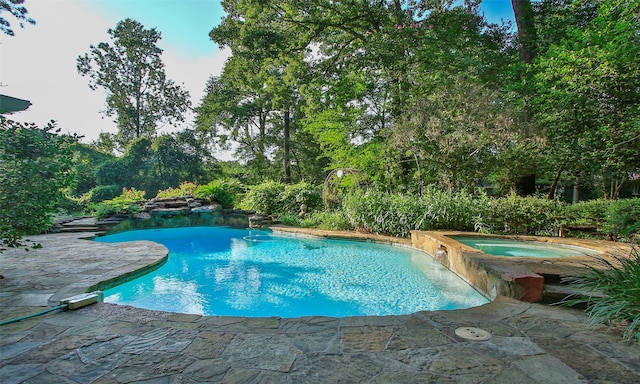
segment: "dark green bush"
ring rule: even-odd
[[[602,227],[602,231],[613,236],[631,239],[640,233],[640,198],[629,199],[615,200],[611,202],[606,212],[605,221]]]
[[[557,232],[563,220],[563,203],[556,200],[552,200],[542,197],[521,197],[513,194],[508,197],[488,200],[488,217],[486,221],[491,232],[496,233],[531,234],[541,233],[549,234]]]
[[[391,194],[377,191],[357,192],[345,197],[343,204],[344,215],[352,227],[370,232],[405,237],[410,236],[410,230],[450,230],[473,231],[476,223],[482,217],[486,214],[486,197],[482,196],[476,198],[464,192],[452,194],[435,190],[431,190],[418,197],[409,195]]]
[[[81,214],[87,212],[89,202],[88,199],[91,194],[88,193],[78,198],[71,196],[65,195],[61,197],[58,201],[56,205],[56,210],[69,214]]]
[[[327,230],[349,230],[354,229],[341,211],[317,211],[306,215],[304,219],[300,220],[300,226],[310,228],[317,228]]]
[[[599,199],[584,201],[573,204],[569,204],[564,207],[564,224],[568,226],[592,226],[598,228],[600,228],[606,219],[607,212],[611,204],[611,200]]]
[[[91,189],[90,194],[89,201],[93,203],[98,203],[103,201],[112,199],[118,196],[122,193],[122,187],[115,185],[101,185]]]

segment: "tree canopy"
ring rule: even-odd
[[[29,17],[27,8],[23,5],[26,0],[0,0],[0,30],[7,35],[11,36],[15,35],[10,21],[6,19],[3,13],[8,11],[19,23],[19,25],[22,29],[26,23],[31,24],[36,24],[35,20]]]
[[[60,131],[52,122],[41,128],[33,124],[19,123],[0,115],[0,248],[19,245],[22,236],[44,231],[50,223],[50,215],[62,195],[62,191],[71,181],[70,173],[72,154],[71,148],[78,138],[73,136],[59,135]]]
[[[189,93],[171,80],[167,79],[161,58],[162,50],[156,46],[162,35],[156,29],[145,29],[141,23],[131,19],[125,19],[117,24],[115,28],[107,30],[113,43],[101,42],[97,46],[91,45],[90,52],[77,58],[77,70],[83,76],[89,76],[89,87],[94,90],[102,86],[107,92],[106,107],[104,113],[108,116],[114,116],[119,130],[114,141],[124,148],[135,139],[153,137],[161,124],[183,121],[185,112],[190,108]]]
[[[233,50],[221,76],[210,79],[206,95],[197,109],[196,129],[208,132],[217,143],[236,146],[238,156],[262,175],[274,166],[278,152],[287,164],[286,111],[290,111],[295,135],[304,133],[307,146],[316,148],[315,155],[324,160],[325,173],[334,168],[358,168],[383,189],[420,192],[427,185],[452,190],[471,190],[489,182],[502,192],[519,188],[523,176],[533,174],[555,194],[558,185],[600,185],[603,196],[616,197],[622,183],[638,171],[637,96],[638,51],[638,0],[621,3],[610,0],[577,1],[571,0],[512,0],[518,33],[513,33],[508,25],[489,24],[482,15],[477,1],[423,1],[229,0],[222,2],[227,15],[209,34],[214,41]],[[286,170],[279,177],[287,181]]]

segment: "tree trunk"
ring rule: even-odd
[[[555,193],[559,179],[563,171],[564,166],[561,166],[558,170],[551,186],[551,188],[547,196],[547,199],[551,199],[555,198]]]
[[[533,10],[530,0],[511,0],[514,15],[518,29],[519,51],[520,62],[531,64],[536,54],[536,35]],[[534,172],[530,174],[521,176],[516,183],[516,188],[521,195],[527,196],[535,193],[535,182],[536,176]],[[528,96],[524,96],[523,100],[524,104],[524,118],[525,122],[523,132],[525,136],[530,136],[529,124],[531,116],[528,110]]]
[[[534,19],[534,15],[530,0],[511,0],[513,10],[518,30],[519,45],[520,61],[527,63],[531,63],[535,57],[536,51],[536,39],[537,41]]]
[[[284,112],[284,130],[283,134],[284,138],[283,149],[284,175],[284,181],[287,185],[291,183],[291,178],[290,155],[290,112],[288,108]]]

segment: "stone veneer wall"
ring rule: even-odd
[[[136,229],[157,228],[168,228],[198,226],[227,226],[241,228],[250,227],[254,228],[266,226],[274,222],[271,217],[260,215],[254,211],[232,208],[224,209],[219,204],[210,202],[204,199],[196,199],[191,196],[184,196],[175,198],[153,199],[143,203],[143,212],[129,216],[112,218],[111,223],[113,225],[111,231],[116,232]]]

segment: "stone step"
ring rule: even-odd
[[[97,226],[62,226],[64,227],[60,228],[59,232],[66,233],[90,232],[99,232],[102,230]]]
[[[542,302],[549,304],[554,303],[558,303],[565,299],[570,298],[600,297],[601,294],[594,292],[586,292],[578,290],[569,286],[565,284],[549,284],[545,283],[543,291],[543,297]]]

